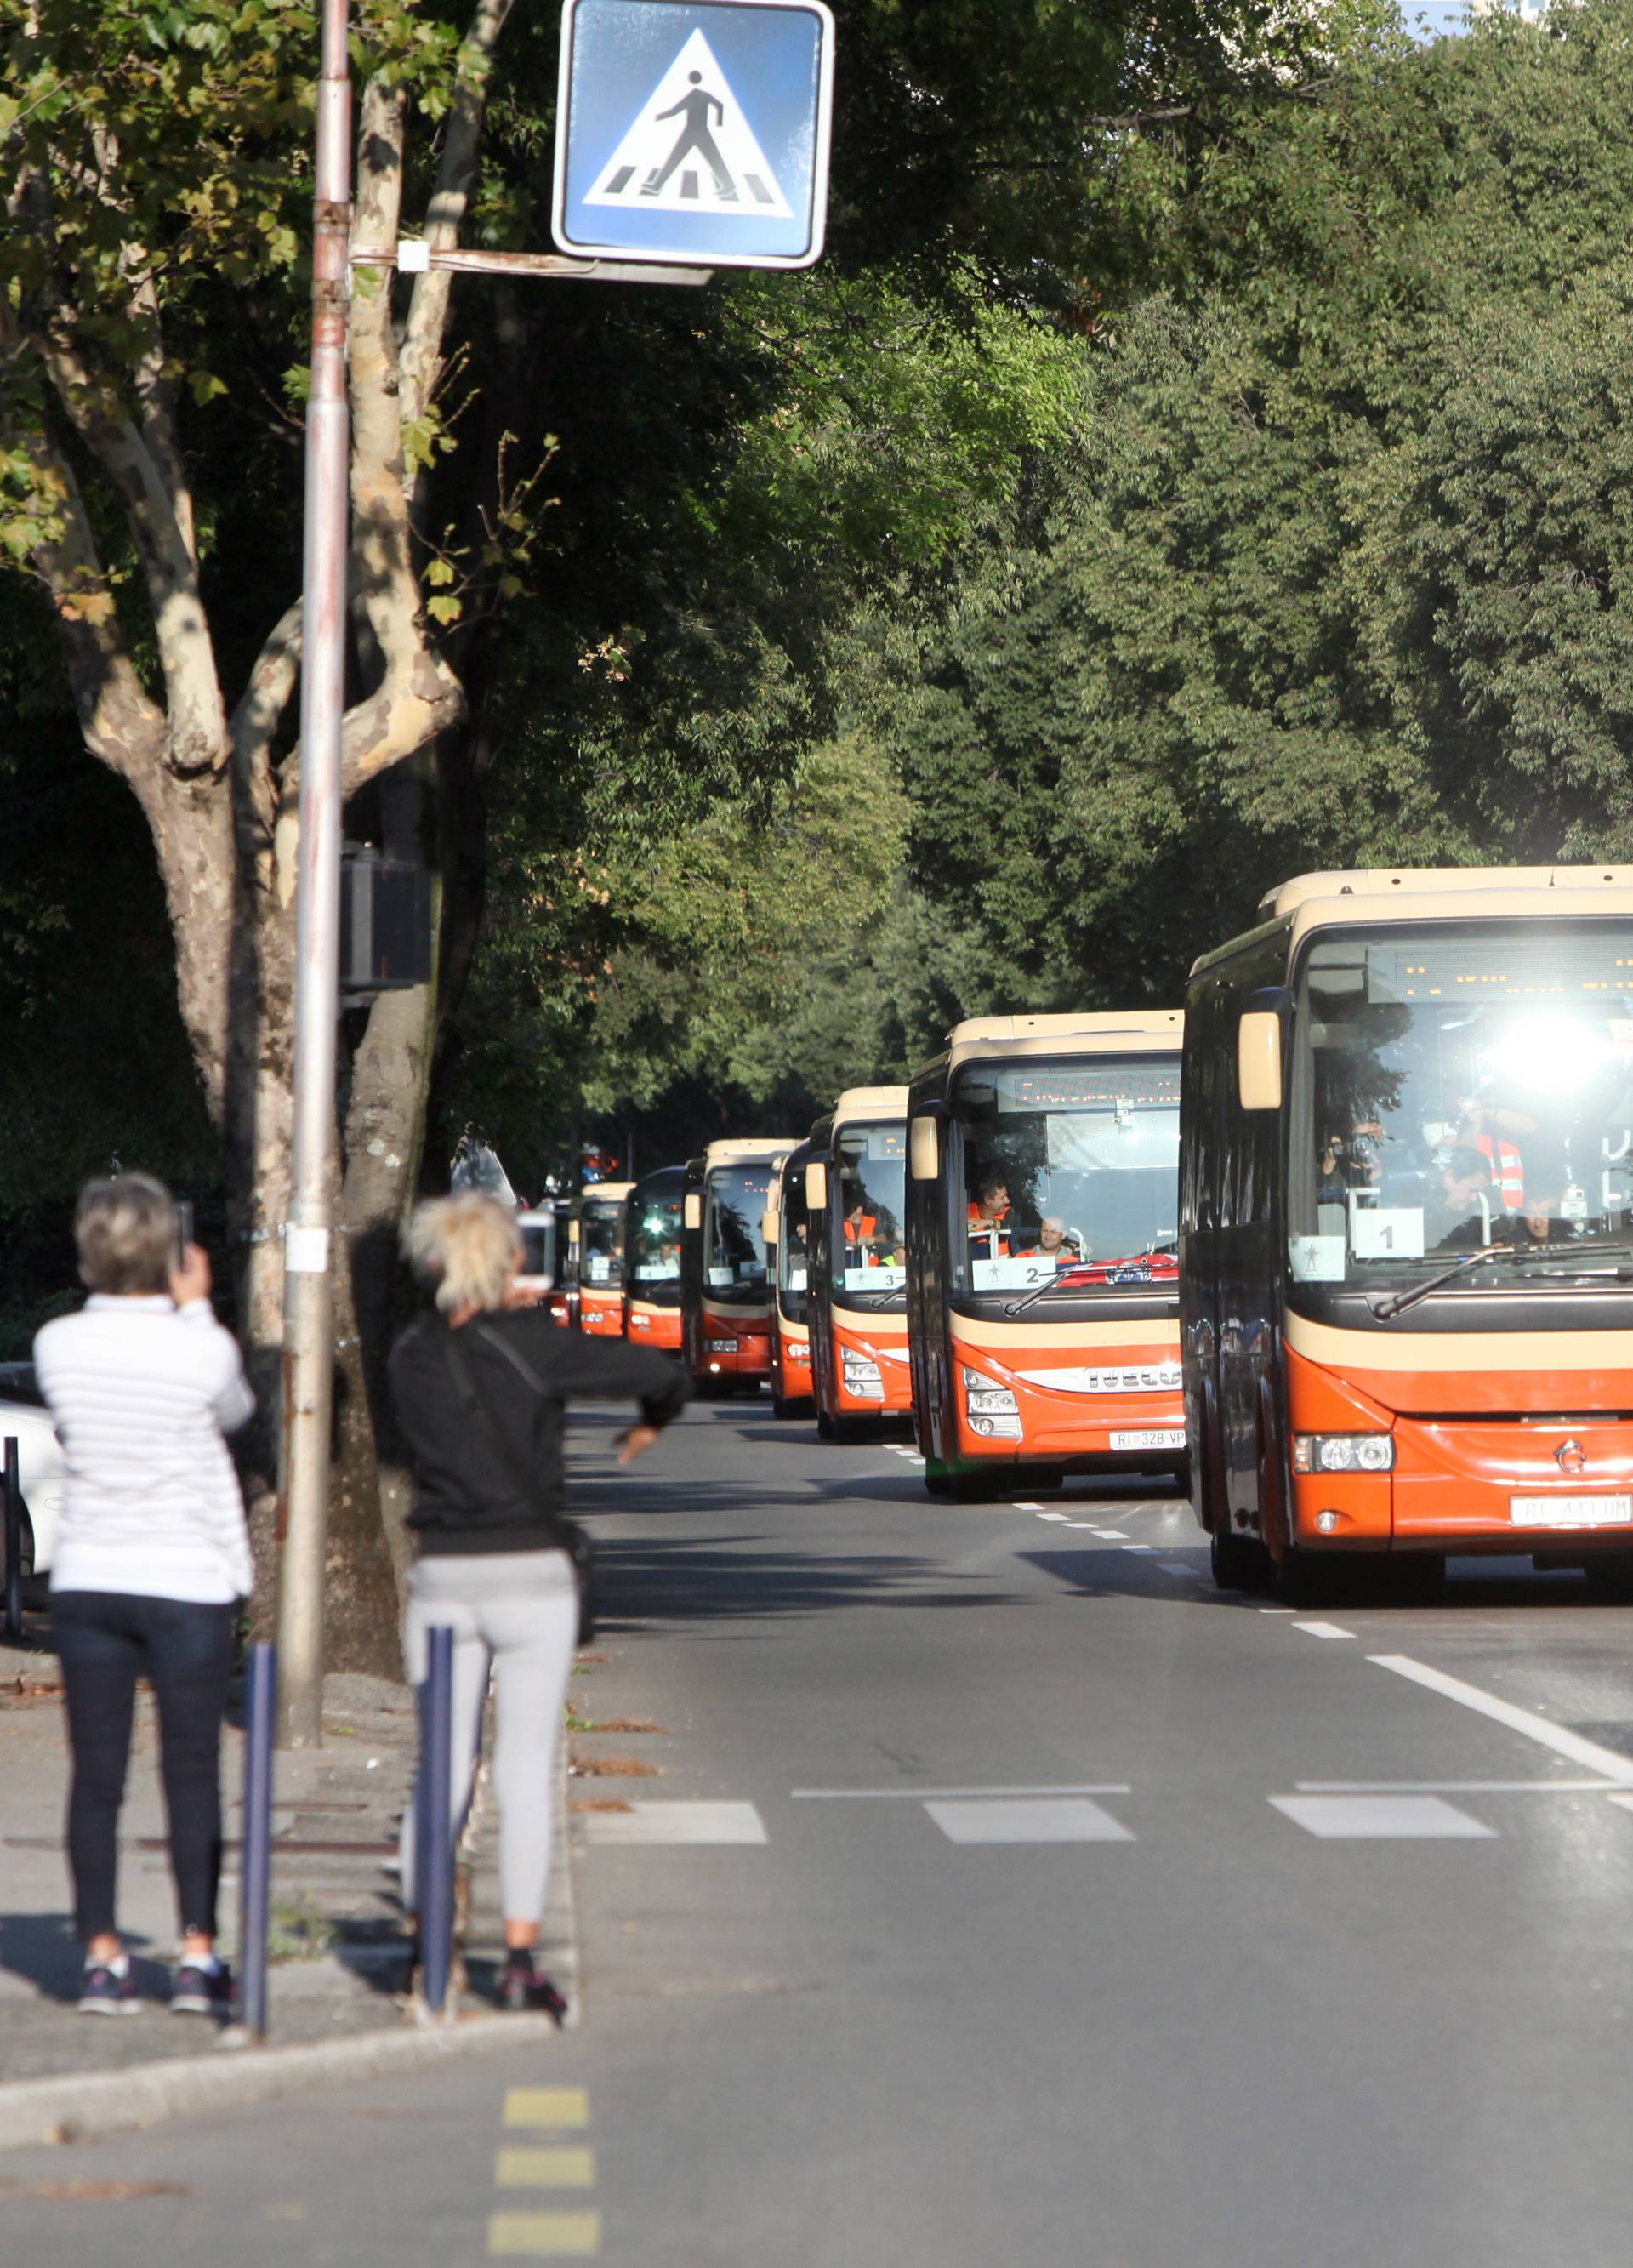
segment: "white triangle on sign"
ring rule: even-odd
[[[794,215],[749,123],[701,29],[695,28],[618,145],[583,202],[634,210],[791,219]]]

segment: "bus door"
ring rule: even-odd
[[[677,1351],[681,1344],[681,1243],[685,1168],[676,1166],[657,1169],[635,1184],[625,1202],[622,1242],[626,1277],[622,1321],[623,1335],[633,1341]]]
[[[623,1336],[624,1205],[628,1185],[612,1189],[600,1189],[585,1193],[581,1207],[579,1256],[579,1326],[588,1336]]]
[[[804,1142],[783,1160],[774,1179],[766,1228],[775,1282],[772,1387],[774,1413],[779,1419],[810,1414],[813,1405],[807,1218],[805,1198],[805,1169],[812,1153],[812,1145]]]
[[[863,1419],[905,1416],[913,1405],[906,1322],[905,1177],[907,1138],[904,1120],[842,1122],[828,1139],[820,1228],[813,1241],[814,1300],[819,1343],[813,1356],[820,1429],[828,1437],[843,1438]]]

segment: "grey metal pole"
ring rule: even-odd
[[[349,0],[323,0],[316,148],[310,391],[307,415],[291,1197],[285,1245],[278,1643],[280,1662],[279,1741],[282,1747],[320,1746],[324,1603],[332,1393],[332,1179],[335,1138],[341,806],[341,732],[344,698],[349,512],[349,422],[347,388],[347,262],[350,220],[351,111],[347,38]]]
[[[15,1437],[6,1437],[4,1445],[4,1465],[0,1485],[4,1491],[4,1632],[9,1642],[19,1642],[22,1636],[21,1515],[18,1441]]]
[[[454,1853],[451,1791],[453,1631],[450,1626],[436,1625],[428,1629],[427,1675],[420,1691],[422,1740],[416,1813],[418,1844],[416,1890],[423,1996],[426,2010],[436,2018],[445,2015],[452,1956]]]
[[[239,1948],[240,2020],[255,2044],[265,2041],[268,2011],[268,1937],[269,1910],[274,1713],[277,1679],[276,1648],[264,1643],[251,1647],[245,1698],[244,1790],[240,1852],[241,1859],[240,1923]]]

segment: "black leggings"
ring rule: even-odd
[[[51,1596],[52,1627],[62,1665],[74,1769],[68,1817],[68,1848],[75,1889],[77,1933],[85,1940],[114,1932],[118,1817],[125,1789],[137,1675],[148,1675],[157,1700],[171,1859],[183,1933],[215,1934],[222,1845],[219,1763],[220,1733],[232,1658],[237,1608],[138,1595],[70,1590]]]

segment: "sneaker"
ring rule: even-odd
[[[142,2003],[136,1992],[134,1977],[128,1964],[121,1975],[106,1962],[85,1964],[77,2006],[80,2012],[112,2015],[133,2014],[140,2012]]]
[[[224,2021],[231,2014],[232,2001],[232,1972],[225,1963],[219,1963],[211,1970],[195,1962],[183,1962],[177,1970],[169,2005],[173,2014],[212,2017]]]
[[[567,2004],[548,1977],[535,1967],[530,1950],[514,1950],[508,1952],[499,1977],[498,1998],[500,2007],[509,2013],[548,2012],[560,2026],[567,2012]]]

